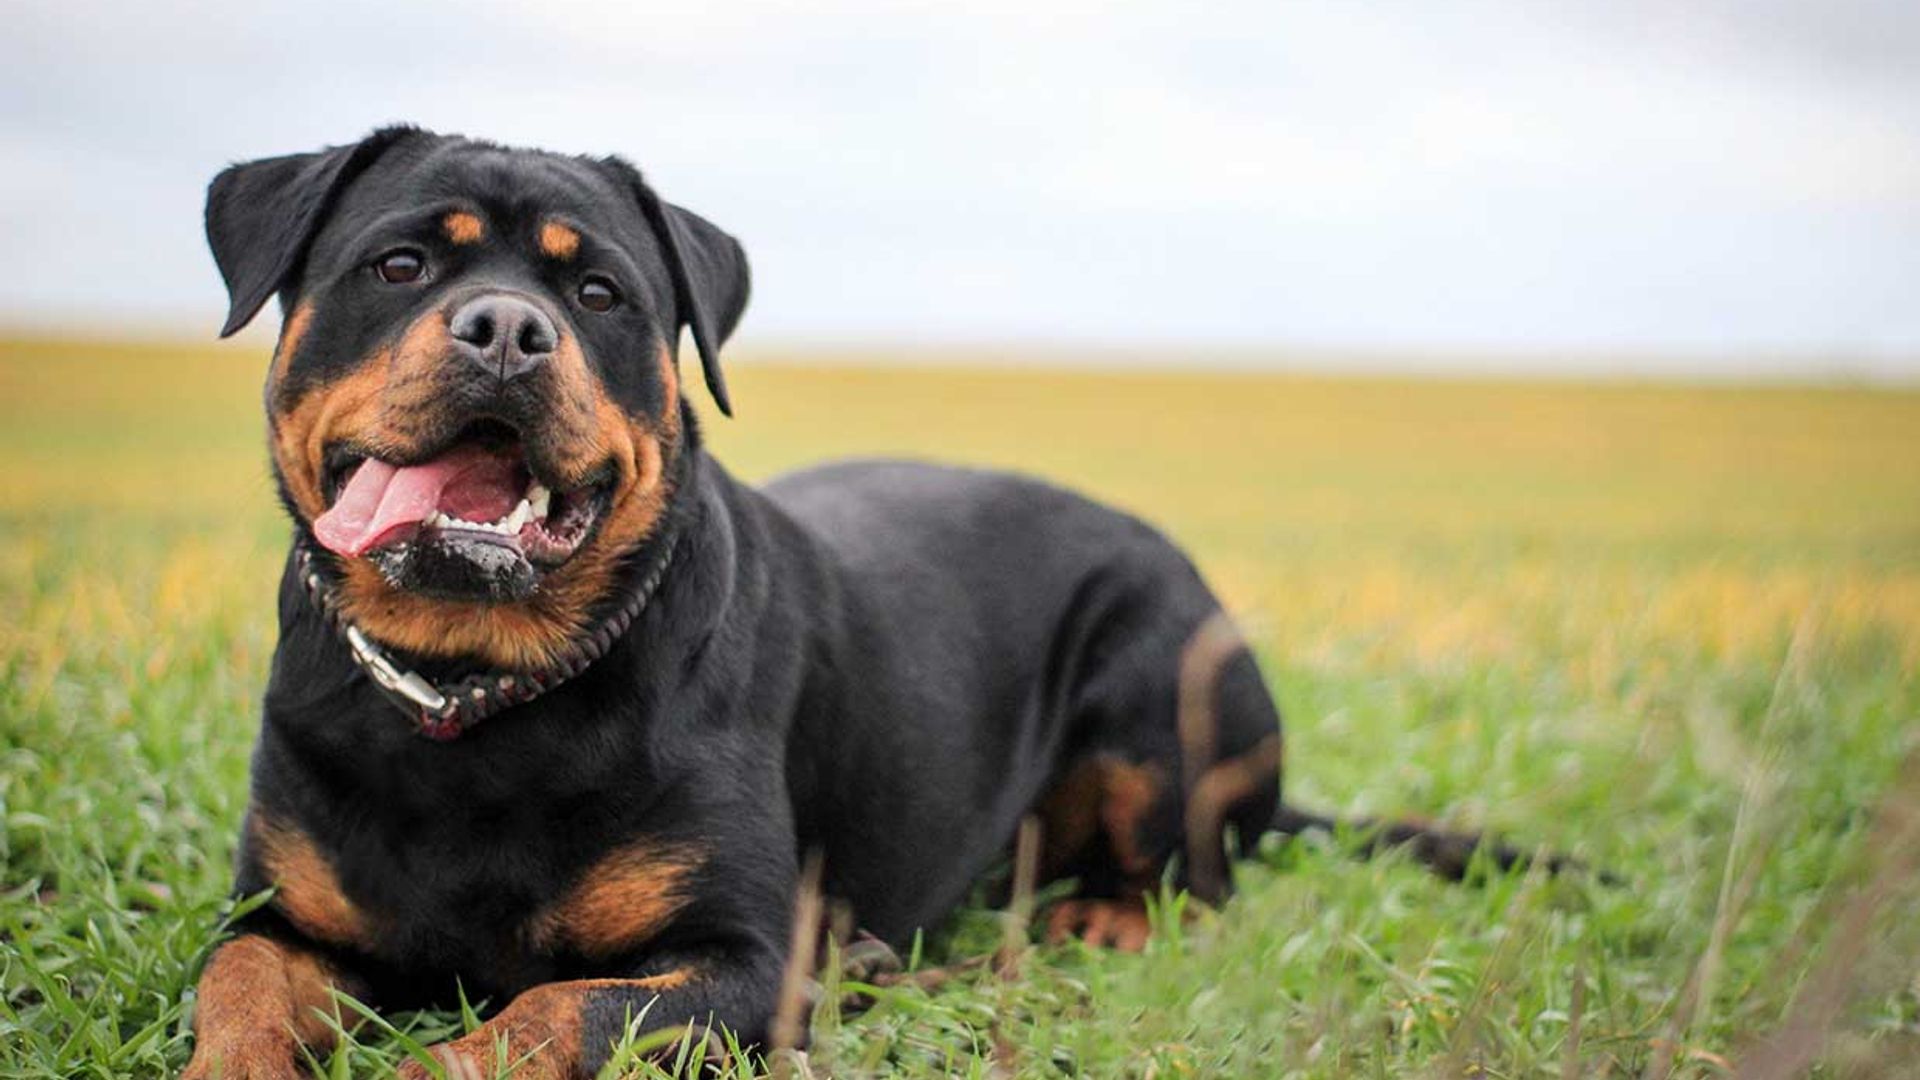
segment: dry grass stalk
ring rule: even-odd
[[[1877,808],[1866,846],[1875,867],[1871,877],[1840,907],[1834,934],[1825,947],[1818,965],[1805,979],[1780,1027],[1741,1057],[1736,1075],[1744,1080],[1782,1080],[1802,1074],[1821,1056],[1846,1006],[1872,989],[1860,976],[1861,965],[1873,943],[1873,925],[1881,910],[1920,880],[1920,747],[1908,753],[1895,780]]]
[[[822,859],[818,850],[809,853],[804,863],[798,884],[790,938],[790,947],[770,1036],[772,1073],[776,1080],[787,1080],[792,1070],[793,1051],[804,1041],[809,1010],[809,985],[814,974],[823,913],[821,889]]]
[[[1741,765],[1746,775],[1725,862],[1713,922],[1706,945],[1676,999],[1675,1009],[1662,1036],[1653,1040],[1654,1052],[1642,1074],[1645,1080],[1662,1080],[1671,1074],[1676,1054],[1685,1048],[1685,1036],[1707,1025],[1725,948],[1751,900],[1767,861],[1765,852],[1750,852],[1752,836],[1769,833],[1780,783],[1775,751],[1769,750],[1788,690],[1804,678],[1815,623],[1811,611],[1803,611],[1796,621],[1793,636],[1776,673],[1759,736],[1760,754],[1750,757],[1743,755]]]
[[[1562,1080],[1579,1080],[1581,1072],[1579,1057],[1583,1031],[1586,989],[1586,978],[1584,966],[1575,969],[1568,1011],[1568,1030],[1563,1048],[1561,1074]]]
[[[1022,957],[1027,950],[1038,875],[1042,836],[1041,824],[1037,817],[1030,815],[1022,819],[1016,835],[1013,883],[1008,907],[1002,918],[1003,940],[994,965],[997,973],[1004,978],[1018,977]]]

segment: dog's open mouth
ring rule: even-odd
[[[465,439],[427,461],[401,466],[373,457],[342,456],[329,471],[329,487],[336,492],[328,509],[313,522],[313,533],[323,546],[343,557],[369,557],[395,585],[442,595],[515,599],[530,591],[538,570],[561,565],[585,543],[606,506],[610,483],[592,483],[557,492],[533,475],[517,440]]]

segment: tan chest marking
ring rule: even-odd
[[[331,864],[304,833],[262,819],[254,827],[254,837],[259,846],[261,863],[276,890],[272,903],[301,931],[317,941],[365,949],[370,947],[373,935],[371,921],[345,893]]]
[[[692,898],[692,876],[704,859],[694,847],[643,841],[618,849],[588,869],[564,897],[534,917],[527,925],[528,944],[545,953],[565,947],[591,959],[609,958],[629,951],[661,932]]]

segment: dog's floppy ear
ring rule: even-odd
[[[699,216],[660,199],[634,167],[615,157],[607,162],[630,181],[649,227],[660,244],[674,287],[677,318],[691,330],[709,391],[722,414],[732,416],[732,409],[719,359],[719,349],[736,327],[747,305],[750,291],[750,272],[744,250],[736,240]]]
[[[245,326],[273,294],[286,286],[340,191],[396,141],[418,129],[389,126],[356,143],[315,152],[262,159],[231,166],[216,176],[209,186],[204,220],[209,243],[230,295],[230,312],[219,336],[228,337]]]

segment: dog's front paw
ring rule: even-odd
[[[203,1040],[198,1043],[187,1067],[180,1075],[180,1080],[304,1080],[309,1074],[298,1064],[296,1048],[292,1039],[252,1038],[213,1043]]]
[[[1144,902],[1138,899],[1094,899],[1075,898],[1059,901],[1049,913],[1046,936],[1049,943],[1060,943],[1077,936],[1089,946],[1113,948],[1125,952],[1139,952],[1145,949],[1151,933],[1151,924]]]
[[[488,1080],[510,1074],[516,1080],[569,1080],[573,1075],[572,1056],[548,1026],[516,1017],[501,1016],[462,1038],[428,1048],[447,1080]],[[398,1080],[432,1080],[434,1073],[419,1061],[408,1061],[397,1072]]]

